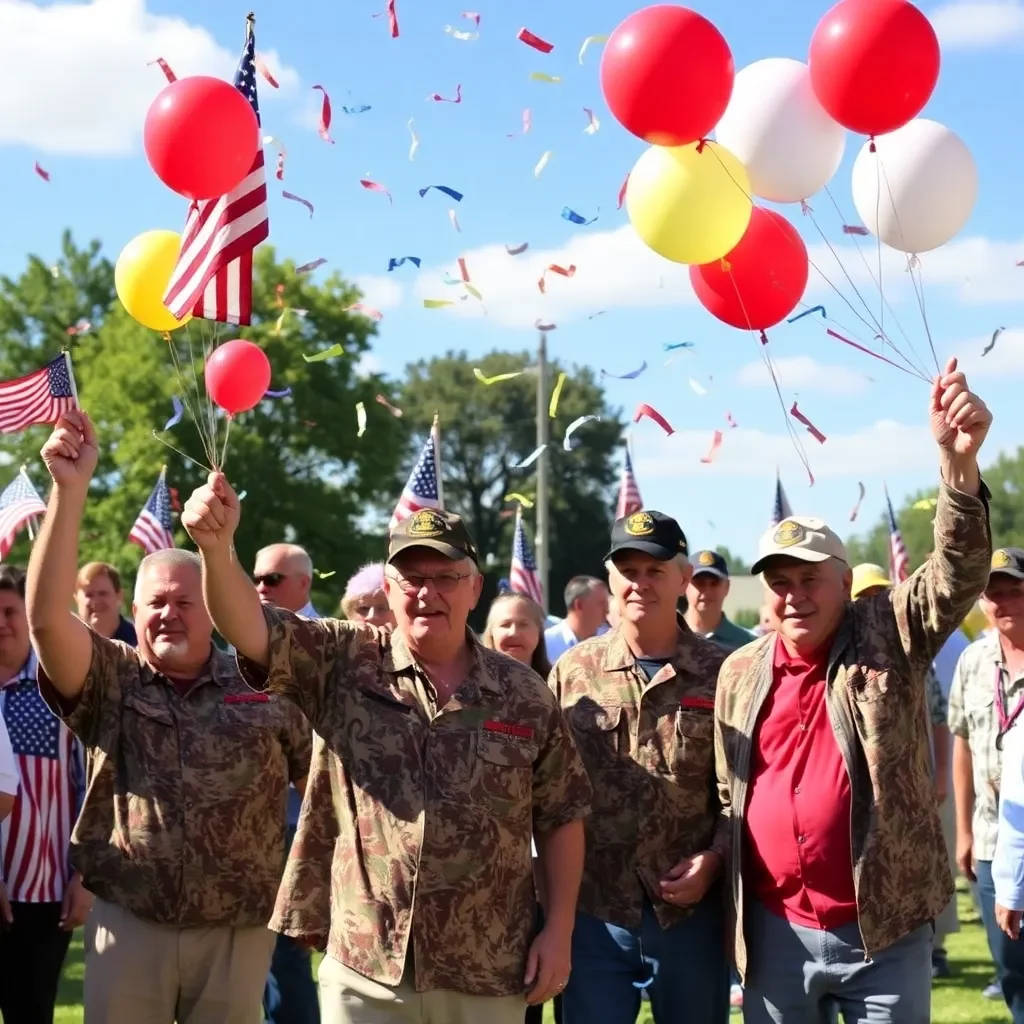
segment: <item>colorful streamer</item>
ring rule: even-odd
[[[617,198],[617,208],[621,209],[623,205],[626,195],[630,174],[628,171],[620,187]]]
[[[341,107],[342,112],[347,115],[358,115],[369,111],[373,108],[369,105],[363,104],[364,105],[351,106],[353,107],[345,106]]]
[[[403,410],[393,405],[381,394],[377,394],[375,397],[375,401],[389,411],[395,418],[400,418],[404,415]]]
[[[432,189],[442,192],[457,202],[461,202],[465,195],[445,185],[430,185],[418,190],[420,197],[424,197]]]
[[[539,178],[541,174],[546,167],[553,155],[553,151],[545,151],[536,165],[534,169],[534,174],[535,178]]]
[[[461,234],[461,228],[458,219],[456,210],[451,207],[448,211],[449,219],[455,231]]]
[[[790,410],[790,415],[804,426],[815,440],[822,444],[826,442],[827,438],[798,408],[797,402],[794,402]]]
[[[311,272],[328,262],[326,258],[319,258],[311,262],[302,265],[296,268],[296,274],[303,274]]]
[[[818,312],[820,312],[823,319],[827,319],[827,314],[824,305],[816,305],[786,320],[787,324],[792,324],[806,316]]]
[[[383,313],[376,309],[362,303],[356,303],[342,308],[342,312],[356,312],[365,315],[378,322],[383,319]]]
[[[532,123],[532,114],[530,108],[525,108],[522,113],[522,128],[520,132],[507,134],[506,138],[515,138],[527,134],[531,131]]]
[[[46,182],[50,182],[51,178],[50,173],[43,168],[37,160],[34,164],[34,171],[40,178]]]
[[[279,89],[279,84],[274,77],[260,55],[257,54],[255,58],[255,67],[272,88]]]
[[[713,434],[712,442],[708,453],[700,459],[702,464],[711,464],[721,446],[723,439],[722,431],[716,429]]]
[[[564,207],[561,214],[562,218],[578,226],[589,226],[598,220],[600,215],[600,211],[596,214],[594,218],[588,219],[568,207]]]
[[[519,371],[502,373],[489,377],[485,376],[482,370],[478,367],[474,367],[473,372],[476,379],[486,386],[490,386],[497,383],[513,379],[521,376],[524,371]]]
[[[546,294],[546,276],[549,271],[560,275],[567,278],[573,278],[577,268],[574,264],[566,268],[556,264],[549,264],[542,273],[538,281],[538,288],[542,294]]]
[[[176,82],[177,78],[174,72],[164,58],[159,57],[152,61],[147,62],[147,66],[158,65],[165,76],[168,83]]]
[[[302,359],[308,363],[321,362],[334,357],[339,356],[344,354],[343,346],[339,343],[335,344],[324,350],[311,356],[303,354]]]
[[[592,109],[584,107],[583,110],[588,118],[588,125],[583,129],[584,133],[592,135],[596,134],[600,129],[600,121],[594,113]]]
[[[361,438],[365,433],[367,425],[367,415],[364,403],[360,401],[355,404],[357,423],[357,438]]]
[[[310,218],[311,220],[314,214],[314,206],[310,201],[288,191],[284,190],[282,192],[282,197],[288,200],[296,202],[308,209]]]
[[[520,462],[511,467],[513,469],[526,469],[534,463],[548,447],[545,443],[538,447]]]
[[[518,32],[516,38],[520,41],[529,46],[542,53],[548,54],[554,49],[554,45],[550,43],[523,27]]]
[[[609,36],[605,35],[591,35],[584,40],[580,48],[578,55],[578,61],[581,66],[584,62],[584,57],[590,46],[606,43]]]
[[[408,158],[410,162],[414,160],[420,144],[420,140],[414,128],[414,119],[410,118],[407,124],[408,129],[410,133],[411,140]]]
[[[549,404],[549,418],[555,418],[559,401],[567,376],[566,372],[561,372],[554,387]]]
[[[503,502],[509,502],[513,501],[517,502],[523,507],[529,509],[534,507],[534,502],[527,497],[517,492],[513,492],[503,497]]]
[[[334,144],[334,140],[330,138],[329,131],[332,120],[332,111],[330,98],[325,88],[321,85],[317,84],[312,87],[314,91],[319,90],[322,94],[321,114],[319,119],[318,132],[321,138],[328,143]]]
[[[532,72],[530,75],[530,80],[551,84],[559,84],[563,80],[558,76],[554,76],[541,72]]]
[[[438,93],[431,94],[427,99],[429,101],[456,104],[461,104],[462,100],[461,91],[461,84],[457,84],[456,94],[454,98],[447,98]]]
[[[437,309],[450,306],[454,306],[454,301],[428,298],[423,300],[423,307],[427,309]]]
[[[645,359],[641,366],[635,370],[622,374],[614,374],[602,369],[600,371],[603,376],[617,379],[630,380],[637,378],[648,369],[648,364]]]
[[[168,430],[177,425],[182,421],[184,414],[184,404],[175,394],[172,398],[172,404],[173,414],[171,418],[165,423],[164,430]]]
[[[515,247],[511,247],[506,244],[505,246],[507,253],[511,256],[516,256],[521,254],[529,249],[529,243],[525,242],[520,245]]]
[[[854,506],[851,511],[849,518],[850,522],[856,522],[861,506],[866,494],[865,486],[862,482],[858,482],[859,494]]]
[[[650,419],[663,429],[666,435],[672,435],[674,430],[668,422],[656,409],[645,403],[640,403],[634,413],[633,422],[638,423],[640,419],[646,417]]]
[[[397,258],[389,258],[387,272],[392,272],[397,268],[402,266],[407,262],[411,263],[417,268],[421,268],[421,258],[414,256],[408,256]]]
[[[281,182],[284,178],[284,168],[287,155],[287,151],[283,143],[274,137],[274,136],[263,136],[262,143],[264,146],[269,145],[274,145],[277,151],[276,169],[275,176]]]
[[[393,199],[388,189],[384,186],[376,182],[369,179],[360,179],[360,184],[364,189],[382,194],[386,196],[390,204],[393,205]]]
[[[692,390],[699,396],[706,396],[708,392],[702,385],[693,378],[689,376],[688,382]]]
[[[588,422],[593,421],[600,421],[599,417],[595,415],[583,415],[574,420],[567,428],[563,440],[563,450],[568,452],[573,450],[573,446],[571,442],[572,435],[582,426]]]

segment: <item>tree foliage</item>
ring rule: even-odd
[[[535,467],[517,471],[513,468],[536,448],[537,383],[534,354],[493,352],[474,362],[464,354],[452,353],[408,366],[400,401],[413,434],[409,455],[413,461],[436,412],[441,424],[445,506],[465,517],[488,567],[488,587],[480,606],[485,609],[500,577],[509,576],[515,505],[504,500],[512,491],[535,499]],[[582,573],[603,574],[602,560],[607,551],[614,510],[615,453],[623,427],[618,411],[607,407],[603,390],[589,369],[548,364],[552,388],[563,368],[567,374],[555,416],[550,422],[548,458],[550,541],[549,608],[558,615],[564,612],[562,592],[570,577]],[[562,442],[567,426],[581,415],[598,415],[601,422],[587,422],[573,437],[573,451],[564,452]],[[474,365],[487,376],[526,370],[518,377],[488,386],[475,379]],[[524,515],[532,543],[534,511],[526,508]]]
[[[728,567],[731,576],[749,575],[750,571],[750,563],[745,561],[742,557],[731,552],[729,548],[723,545],[719,545],[715,549],[717,553],[723,557]]]

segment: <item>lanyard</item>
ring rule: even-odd
[[[1005,735],[1014,724],[1024,708],[1024,693],[1020,696],[1012,712],[1007,712],[1006,697],[1003,685],[1004,667],[997,663],[995,677],[995,702],[997,710],[1000,736]]]

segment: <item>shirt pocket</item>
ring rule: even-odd
[[[126,781],[129,792],[147,792],[153,780],[165,778],[180,771],[181,757],[174,717],[169,709],[134,692],[129,692],[123,699],[120,742],[127,775]]]
[[[623,718],[621,705],[602,705],[586,696],[565,710],[565,717],[571,729],[579,752],[589,773],[617,768],[621,755],[628,755],[628,740],[624,740],[622,733]]]
[[[533,768],[539,752],[535,744],[515,740],[478,736],[476,743],[476,760],[471,795],[472,799],[500,817],[518,818],[529,812],[531,803]]]
[[[694,710],[680,707],[675,716],[675,727],[674,732],[676,747],[675,755],[671,762],[673,766],[673,773],[680,778],[691,778],[709,779],[713,771],[714,759],[714,716],[712,710]]]

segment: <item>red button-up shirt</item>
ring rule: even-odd
[[[857,920],[851,849],[851,792],[847,769],[830,723],[825,695],[828,647],[805,659],[787,653],[780,637],[776,642],[772,688],[761,710],[754,734],[744,852],[744,885],[770,911],[796,924],[830,931]]]

